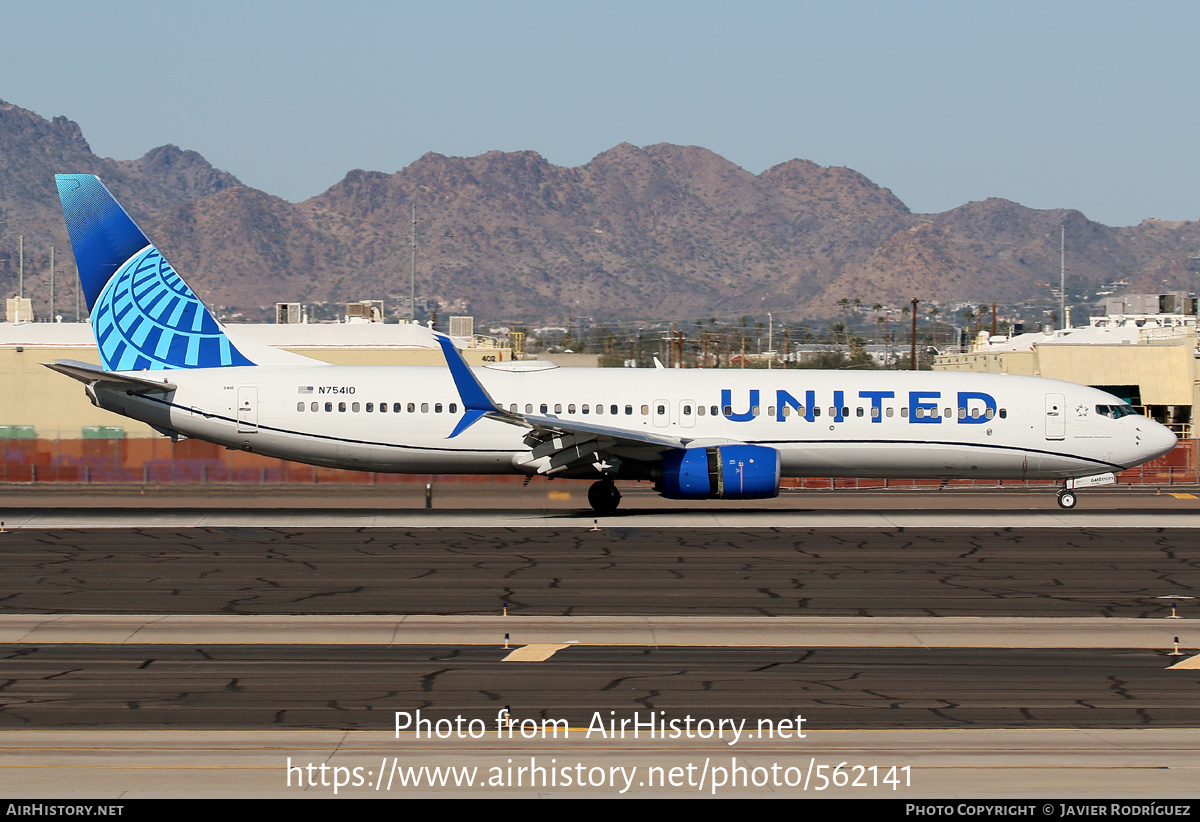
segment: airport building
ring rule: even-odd
[[[102,439],[149,438],[162,436],[144,424],[92,406],[81,383],[47,369],[41,364],[59,359],[70,359],[99,365],[99,357],[90,323],[8,323],[0,323],[0,375],[5,389],[0,393],[0,439]],[[239,337],[335,364],[444,366],[444,358],[429,329],[419,324],[388,324],[351,318],[350,322],[330,323],[229,324],[230,330]],[[512,349],[502,340],[474,335],[462,318],[451,318],[452,336],[471,365],[512,360]]]
[[[1021,334],[1011,337],[980,333],[968,351],[940,354],[933,365],[933,369],[1034,376],[1057,379],[1096,387],[1122,398],[1143,413],[1171,427],[1181,438],[1192,438],[1195,409],[1200,403],[1200,351],[1197,347],[1196,298],[1175,294],[1156,295],[1129,295],[1106,300],[1106,316],[1093,318],[1088,326]]]

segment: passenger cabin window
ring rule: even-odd
[[[544,403],[543,402],[540,406],[540,413],[545,415],[548,411],[548,405]]]
[[[561,403],[556,403],[554,406],[554,414],[562,414],[562,407]]]
[[[457,413],[457,404],[455,403],[450,403],[449,406],[449,412],[452,413]]]
[[[297,409],[298,411],[303,412],[305,407],[303,402],[301,401],[302,402],[298,402]]]
[[[619,412],[619,407],[614,404],[610,406],[610,413],[613,415],[617,415]]]
[[[356,402],[353,402],[351,408],[352,406],[352,412],[357,413],[360,411],[360,403]]]
[[[442,403],[436,403],[434,406],[434,413],[442,413],[443,409]]]
[[[346,403],[344,402],[339,402],[338,407],[338,411],[340,412],[344,412],[347,410],[346,407]]]
[[[332,412],[333,408],[333,406],[332,402],[326,402],[325,405],[325,411],[328,412]]]
[[[632,415],[633,413],[633,406],[628,404],[625,408],[625,414],[628,415]]]
[[[527,403],[525,407],[525,413],[533,413],[533,405],[528,403]]]
[[[374,408],[374,404],[372,403],[366,403],[365,408],[365,412],[369,413],[373,412]]]
[[[642,405],[641,408],[641,413],[644,417],[645,416],[649,414],[649,406],[647,405]]]
[[[662,415],[666,413],[666,409],[665,406],[661,404],[657,406],[657,411],[655,412],[659,415]]]
[[[421,413],[429,413],[429,403],[422,403],[420,407]]]
[[[582,413],[586,415],[589,414],[589,410],[590,406],[588,404],[584,404],[581,409]]]
[[[407,413],[415,413],[416,408],[414,403],[407,403]],[[399,409],[400,404],[398,403],[394,405],[393,409],[395,412],[399,412],[400,408]]]
[[[310,406],[310,410],[313,412],[317,412],[319,409],[319,403],[315,402],[312,402]]]

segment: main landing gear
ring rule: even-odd
[[[616,511],[620,503],[621,495],[614,482],[610,480],[600,480],[590,486],[588,492],[588,502],[597,514],[610,514]]]
[[[1059,506],[1064,509],[1073,509],[1077,503],[1077,497],[1074,491],[1066,488],[1061,488],[1057,494],[1057,501]]]

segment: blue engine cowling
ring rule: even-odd
[[[755,499],[778,497],[780,478],[780,452],[774,448],[751,445],[724,445],[705,448],[676,449],[664,454],[661,492],[664,497],[675,499],[719,498],[724,499]]]

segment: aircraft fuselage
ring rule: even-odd
[[[764,370],[572,369],[509,371],[485,367],[471,370],[501,409],[683,438],[690,448],[736,442],[778,449],[782,477],[1063,478],[1123,470],[1171,450],[1176,438],[1162,426],[1137,414],[1114,419],[1103,411],[1122,402],[1098,389],[1039,378],[934,372]],[[269,456],[325,466],[383,472],[446,473],[535,473],[522,428],[485,417],[458,435],[450,437],[465,410],[449,370],[437,367],[324,366],[232,368],[164,371],[179,388],[168,394],[139,395],[98,386],[102,406],[179,434]],[[664,449],[647,443],[608,448],[624,462],[618,478],[650,479]],[[596,477],[587,466],[563,472],[562,476]]]

